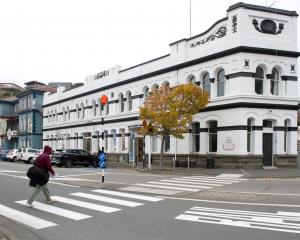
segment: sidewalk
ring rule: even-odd
[[[264,169],[228,169],[216,168],[212,169],[200,168],[178,168],[178,167],[173,170],[173,168],[164,168],[160,171],[159,166],[152,166],[152,170],[149,171],[148,167],[142,169],[142,166],[137,166],[136,170],[140,172],[146,172],[151,173],[177,175],[181,174],[194,175],[203,175],[216,176],[220,174],[242,174],[248,178],[300,178],[300,168],[292,169],[282,168],[278,169],[274,168]]]

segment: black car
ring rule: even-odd
[[[90,165],[97,167],[98,165],[98,157],[95,155],[93,155],[88,152],[84,150],[76,149],[66,149],[62,151],[56,151],[52,154],[51,161],[52,165],[71,167],[77,165],[83,165],[88,167]]]

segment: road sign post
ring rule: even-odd
[[[99,166],[102,170],[102,185],[104,182],[104,171],[106,167],[106,154],[103,152],[102,151],[99,155],[98,160],[99,158]]]

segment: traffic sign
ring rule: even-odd
[[[98,158],[99,160],[99,166],[101,169],[105,169],[106,167],[106,154],[102,152],[102,154],[101,152]]]

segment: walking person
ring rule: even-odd
[[[52,152],[52,148],[50,146],[46,145],[45,145],[43,153],[38,157],[34,163],[35,167],[34,167],[30,178],[32,182],[36,185],[34,191],[31,196],[27,201],[26,205],[30,207],[34,206],[33,205],[32,203],[39,193],[42,191],[46,199],[47,204],[48,203],[52,203],[56,201],[53,199],[51,199],[47,184],[49,180],[49,171],[51,175],[51,176],[55,176],[55,173],[51,165],[51,160],[49,156]]]

